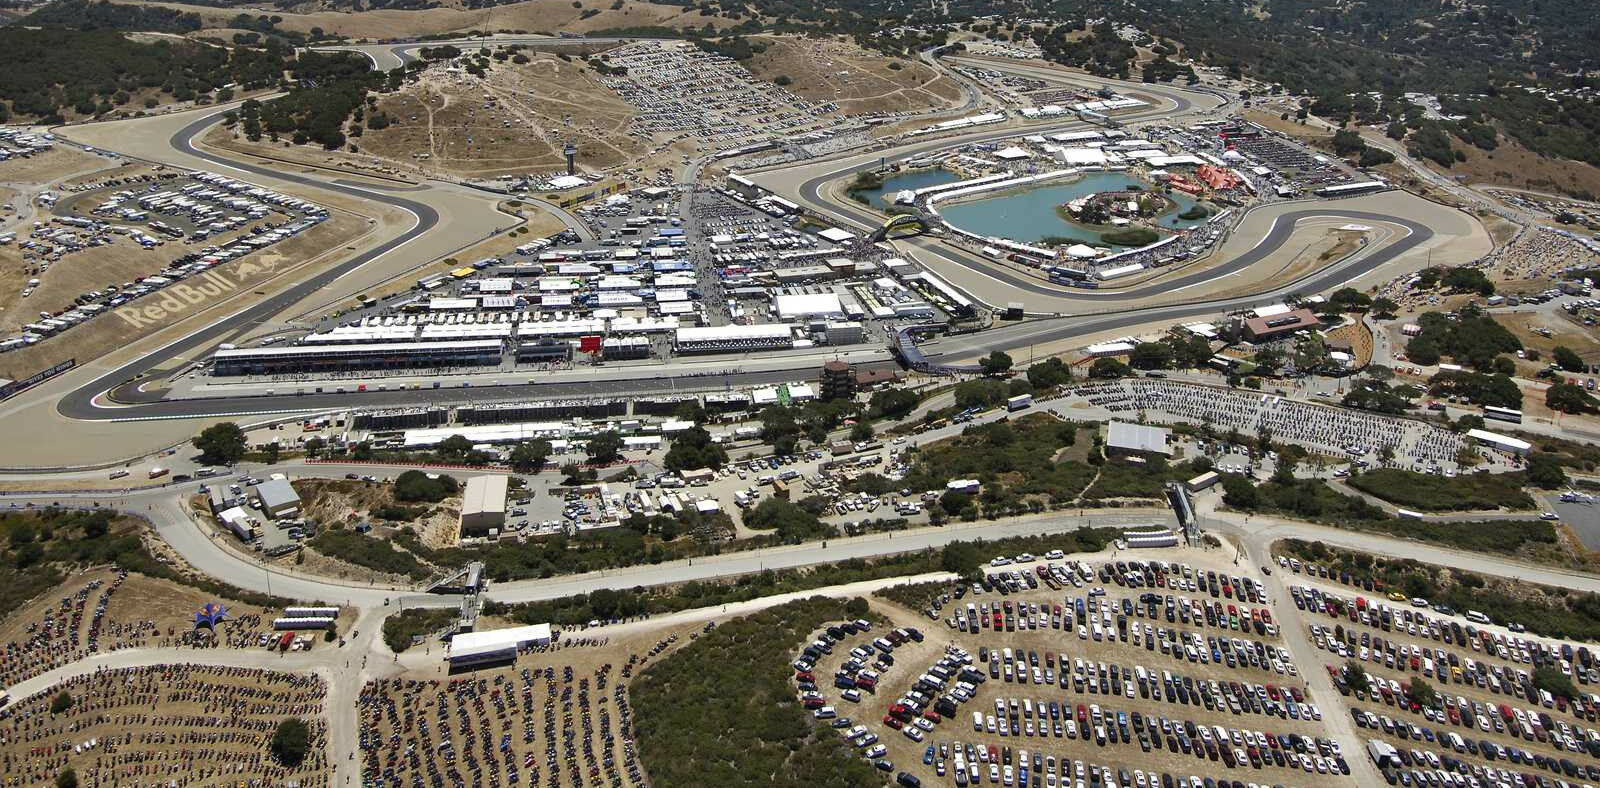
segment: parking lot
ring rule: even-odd
[[[1264,588],[1250,577],[1212,568],[1212,556],[1200,555],[1196,564],[1129,560],[1088,563],[1018,556],[988,568],[983,583],[955,587],[934,622],[907,613],[896,632],[841,633],[837,640],[796,656],[800,694],[838,729],[881,768],[938,784],[1065,785],[1198,785],[1208,776],[1246,777],[1253,782],[1327,784],[1348,780],[1348,756],[1324,731],[1322,699],[1311,698],[1278,632]]]
[[[572,645],[526,649],[515,664],[484,669],[453,678],[429,671],[368,683],[362,691],[360,745],[364,778],[369,785],[450,785],[515,786],[526,776],[528,786],[643,785],[645,781],[633,744],[627,684],[645,665],[694,637],[699,630],[676,633],[656,633],[619,640],[577,638]]]
[[[1293,575],[1286,579],[1296,606],[1306,611],[1308,634],[1327,660],[1324,669],[1346,697],[1350,718],[1372,742],[1366,755],[1379,763],[1391,785],[1527,785],[1557,779],[1600,780],[1600,729],[1595,725],[1600,707],[1600,669],[1588,647],[1509,630],[1476,611],[1457,611],[1392,590],[1368,589],[1350,578],[1331,576],[1325,568],[1279,559]],[[1542,668],[1557,671],[1577,688],[1573,698],[1558,696],[1540,686],[1534,675]],[[1353,676],[1347,665],[1359,666],[1366,680]]]

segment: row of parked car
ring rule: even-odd
[[[1303,571],[1309,576],[1322,578],[1371,592],[1383,594],[1392,601],[1408,603],[1414,607],[1431,609],[1442,615],[1453,616],[1457,612],[1447,605],[1431,603],[1424,598],[1410,597],[1396,590],[1385,591],[1385,584],[1381,579],[1368,576],[1357,576],[1350,573],[1309,562],[1304,564],[1297,558],[1279,556],[1280,565],[1291,568],[1297,575]],[[1488,625],[1495,623],[1487,616],[1474,611],[1467,611],[1463,615],[1474,623]],[[1506,622],[1505,627],[1514,633],[1526,632],[1525,626],[1515,622]],[[1540,519],[1559,519],[1559,517],[1546,517],[1542,514]]]
[[[1506,746],[1488,739],[1476,739],[1469,735],[1464,736],[1459,732],[1424,726],[1357,708],[1350,710],[1357,727],[1383,732],[1407,740],[1437,744],[1449,748],[1458,754],[1468,754],[1490,761],[1502,760],[1519,765],[1532,765],[1551,771],[1567,772],[1562,763],[1570,760],[1564,757],[1551,757],[1513,745]],[[1598,757],[1592,748],[1579,749],[1576,754]],[[1568,773],[1569,778],[1576,776],[1599,780],[1593,773],[1575,775]]]
[[[1441,753],[1417,748],[1398,748],[1378,740],[1368,740],[1369,752],[1389,785],[1424,788],[1481,788],[1488,785],[1503,788],[1563,788],[1572,784],[1563,779],[1558,781],[1541,774],[1460,759],[1452,752]],[[1563,758],[1554,761],[1551,770],[1575,779],[1599,779],[1593,764],[1579,764]],[[1494,744],[1488,751],[1480,747],[1477,754],[1487,760],[1493,761],[1505,749]],[[1512,764],[1509,749],[1505,760]]]
[[[1600,693],[1579,693],[1571,700],[1534,686],[1530,670],[1495,663],[1439,647],[1401,644],[1381,635],[1344,628],[1342,624],[1332,629],[1313,625],[1312,634],[1319,647],[1340,655],[1405,671],[1419,672],[1444,684],[1454,681],[1527,700],[1593,722],[1600,721]],[[1586,647],[1573,648],[1569,643],[1558,647],[1522,638],[1503,639],[1468,625],[1433,620],[1406,622],[1404,627],[1354,601],[1312,589],[1291,589],[1291,594],[1309,610],[1390,631],[1394,629],[1450,644],[1465,645],[1488,656],[1537,668],[1544,666],[1553,668],[1587,686],[1600,680],[1592,655]]]

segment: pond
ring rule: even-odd
[[[958,203],[938,205],[938,211],[949,224],[969,232],[1033,243],[1054,235],[1097,244],[1104,229],[1082,225],[1062,219],[1056,210],[1057,206],[1094,193],[1135,189],[1152,190],[1154,185],[1121,172],[1088,172],[1071,181],[1054,182]],[[957,181],[960,177],[945,170],[933,169],[904,174],[888,179],[881,188],[863,193],[880,210],[888,208],[894,194],[904,189],[914,189]],[[1196,204],[1194,199],[1178,191],[1169,195],[1177,207],[1154,221],[1158,226],[1179,229],[1204,224],[1207,219],[1185,220],[1178,216]]]

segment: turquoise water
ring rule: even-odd
[[[1056,206],[1093,193],[1139,188],[1150,189],[1152,185],[1119,172],[1089,172],[1070,182],[1055,182],[993,197],[955,204],[938,206],[938,211],[949,224],[969,232],[1024,242],[1037,242],[1052,235],[1099,243],[1101,231],[1065,221],[1055,211]],[[893,194],[903,189],[915,189],[959,180],[959,176],[943,170],[927,170],[890,178],[878,191],[868,193],[877,208],[885,208],[889,203],[880,196]],[[1155,220],[1156,225],[1178,229],[1204,224],[1206,219],[1182,220],[1177,217],[1195,204],[1195,200],[1181,193],[1169,194],[1177,209]]]
[[[887,180],[881,189],[860,192],[876,209],[883,210],[889,208],[894,194],[905,189],[917,189],[954,182],[962,179],[959,175],[943,169],[926,169],[899,175]]]

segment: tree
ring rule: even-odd
[[[1562,369],[1569,372],[1583,372],[1587,369],[1582,357],[1570,348],[1564,345],[1557,345],[1552,352],[1552,360]]]
[[[1255,485],[1243,476],[1230,474],[1223,477],[1222,481],[1224,493],[1223,502],[1230,507],[1243,510],[1251,510],[1257,507],[1260,501],[1260,495]]]
[[[849,435],[851,441],[860,442],[871,440],[874,436],[875,432],[870,422],[864,419],[857,421],[852,427]]]
[[[431,475],[418,470],[407,470],[395,478],[393,486],[393,495],[396,501],[405,502],[439,502],[455,494],[459,485],[453,477],[441,474]]]
[[[1573,700],[1578,697],[1577,691],[1570,678],[1553,665],[1544,665],[1535,669],[1531,679],[1535,688],[1549,692],[1554,696]]]
[[[995,350],[979,361],[984,374],[992,376],[1004,374],[1012,368],[1013,360],[1006,352]]]
[[[314,436],[304,442],[303,447],[308,457],[315,458],[319,456],[326,446],[326,441],[320,437]]]
[[[303,762],[310,748],[310,728],[304,721],[297,718],[289,718],[280,722],[271,738],[270,749],[274,757],[285,766],[294,767]]]
[[[75,705],[76,701],[70,692],[63,690],[53,697],[50,706],[50,710],[52,714],[61,714],[71,709]]]
[[[1112,357],[1107,356],[1098,358],[1091,364],[1088,374],[1089,378],[1102,379],[1112,379],[1125,377],[1131,373],[1130,368],[1125,364]]]
[[[852,598],[846,602],[845,607],[846,614],[858,618],[864,617],[869,611],[869,604],[865,598],[857,596]]]
[[[950,572],[964,578],[976,576],[983,560],[978,548],[973,542],[955,541],[947,544],[941,551],[941,568],[945,571]]]
[[[1398,309],[1398,304],[1390,298],[1381,296],[1372,300],[1371,305],[1371,310],[1377,317],[1384,318],[1393,317]]]
[[[1527,482],[1542,489],[1558,489],[1568,484],[1568,478],[1560,462],[1551,454],[1541,452],[1530,455],[1527,462],[1526,474]]]
[[[1047,389],[1067,383],[1072,379],[1072,370],[1061,358],[1053,356],[1030,366],[1026,373],[1027,381],[1037,390]]]
[[[1432,707],[1436,705],[1438,698],[1437,691],[1428,683],[1419,677],[1411,680],[1408,687],[1410,697],[1417,703],[1424,707]]]
[[[1363,667],[1354,660],[1350,660],[1345,663],[1343,670],[1345,681],[1352,690],[1364,694],[1370,690],[1370,681]]]
[[[620,456],[620,452],[623,442],[621,437],[615,430],[607,430],[591,437],[587,445],[587,451],[590,462],[594,464],[605,465],[616,461]]]
[[[1579,385],[1567,382],[1553,383],[1547,390],[1546,404],[1550,409],[1565,413],[1574,414],[1592,413],[1600,409],[1600,404]]]
[[[691,470],[706,468],[720,468],[728,459],[726,450],[720,445],[713,441],[711,435],[702,427],[696,426],[680,432],[672,437],[671,445],[664,462],[668,468],[676,471]]]
[[[1261,349],[1255,354],[1254,361],[1257,365],[1259,373],[1266,375],[1275,374],[1283,365],[1287,357],[1286,351],[1275,345],[1269,345]]]
[[[524,473],[538,473],[543,469],[552,451],[552,446],[548,440],[536,439],[516,445],[510,453],[510,465],[516,471]]]
[[[1365,144],[1362,140],[1358,132],[1348,129],[1340,129],[1333,135],[1332,142],[1335,153],[1341,156],[1346,156],[1359,152],[1365,148]]]
[[[201,452],[201,461],[208,464],[231,465],[243,457],[246,449],[246,437],[239,425],[233,422],[223,422],[204,429],[192,441],[193,446]]]
[[[1143,342],[1136,345],[1130,354],[1129,363],[1133,368],[1151,370],[1168,368],[1171,364],[1173,359],[1173,352],[1170,346],[1163,342]]]
[[[941,509],[949,515],[958,515],[972,503],[972,497],[969,493],[951,489],[941,495],[939,502]]]
[[[868,414],[873,417],[899,420],[910,414],[921,400],[914,392],[904,389],[890,388],[873,393],[868,404]]]
[[[435,448],[438,454],[445,458],[458,459],[464,458],[473,448],[472,441],[461,435],[452,435],[440,441]]]
[[[55,782],[56,788],[77,788],[79,784],[74,768],[68,767],[57,775]]]
[[[577,486],[594,480],[598,474],[593,470],[584,468],[575,462],[570,461],[559,468],[564,477],[563,483],[569,486]]]

